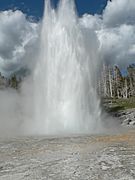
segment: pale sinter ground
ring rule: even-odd
[[[115,135],[93,135],[89,136],[67,137],[52,138],[42,137],[29,137],[6,139],[0,139],[0,180],[66,180],[72,179],[87,180],[135,180],[135,133],[134,129]]]

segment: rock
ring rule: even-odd
[[[109,167],[104,165],[101,167],[103,171],[105,171],[109,169]]]
[[[131,121],[132,123],[132,120],[128,118],[126,119],[122,122],[122,125],[129,125],[130,123]]]
[[[135,125],[135,121],[132,121],[128,124],[132,125]]]
[[[133,121],[130,119],[128,119],[127,123],[128,121],[128,125]]]
[[[114,116],[118,118],[123,126],[135,126],[135,107],[134,109],[130,109],[119,111],[114,114]]]

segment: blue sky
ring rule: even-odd
[[[0,3],[0,10],[15,9],[17,9],[21,10],[28,15],[33,16],[37,19],[40,19],[42,17],[43,13],[44,4],[44,0],[11,0],[1,0]],[[94,13],[101,14],[105,6],[106,6],[107,0],[76,0],[76,4],[79,15],[81,15],[85,13],[96,14]],[[52,0],[55,5],[57,4],[58,0]]]

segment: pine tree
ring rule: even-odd
[[[10,86],[13,88],[17,89],[18,87],[18,82],[16,76],[17,75],[13,75],[10,80]]]

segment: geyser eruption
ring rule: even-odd
[[[33,127],[35,127],[35,132],[38,132],[46,134],[55,133],[82,133],[95,131],[95,129],[100,120],[100,112],[99,101],[97,97],[96,90],[96,81],[98,52],[98,43],[94,32],[86,31],[88,30],[81,26],[80,22],[75,10],[74,2],[71,0],[61,0],[56,10],[52,8],[49,0],[46,0],[45,7],[45,11],[43,20],[42,25],[40,50],[38,62],[34,74],[34,94],[35,108],[33,116],[34,120]]]

